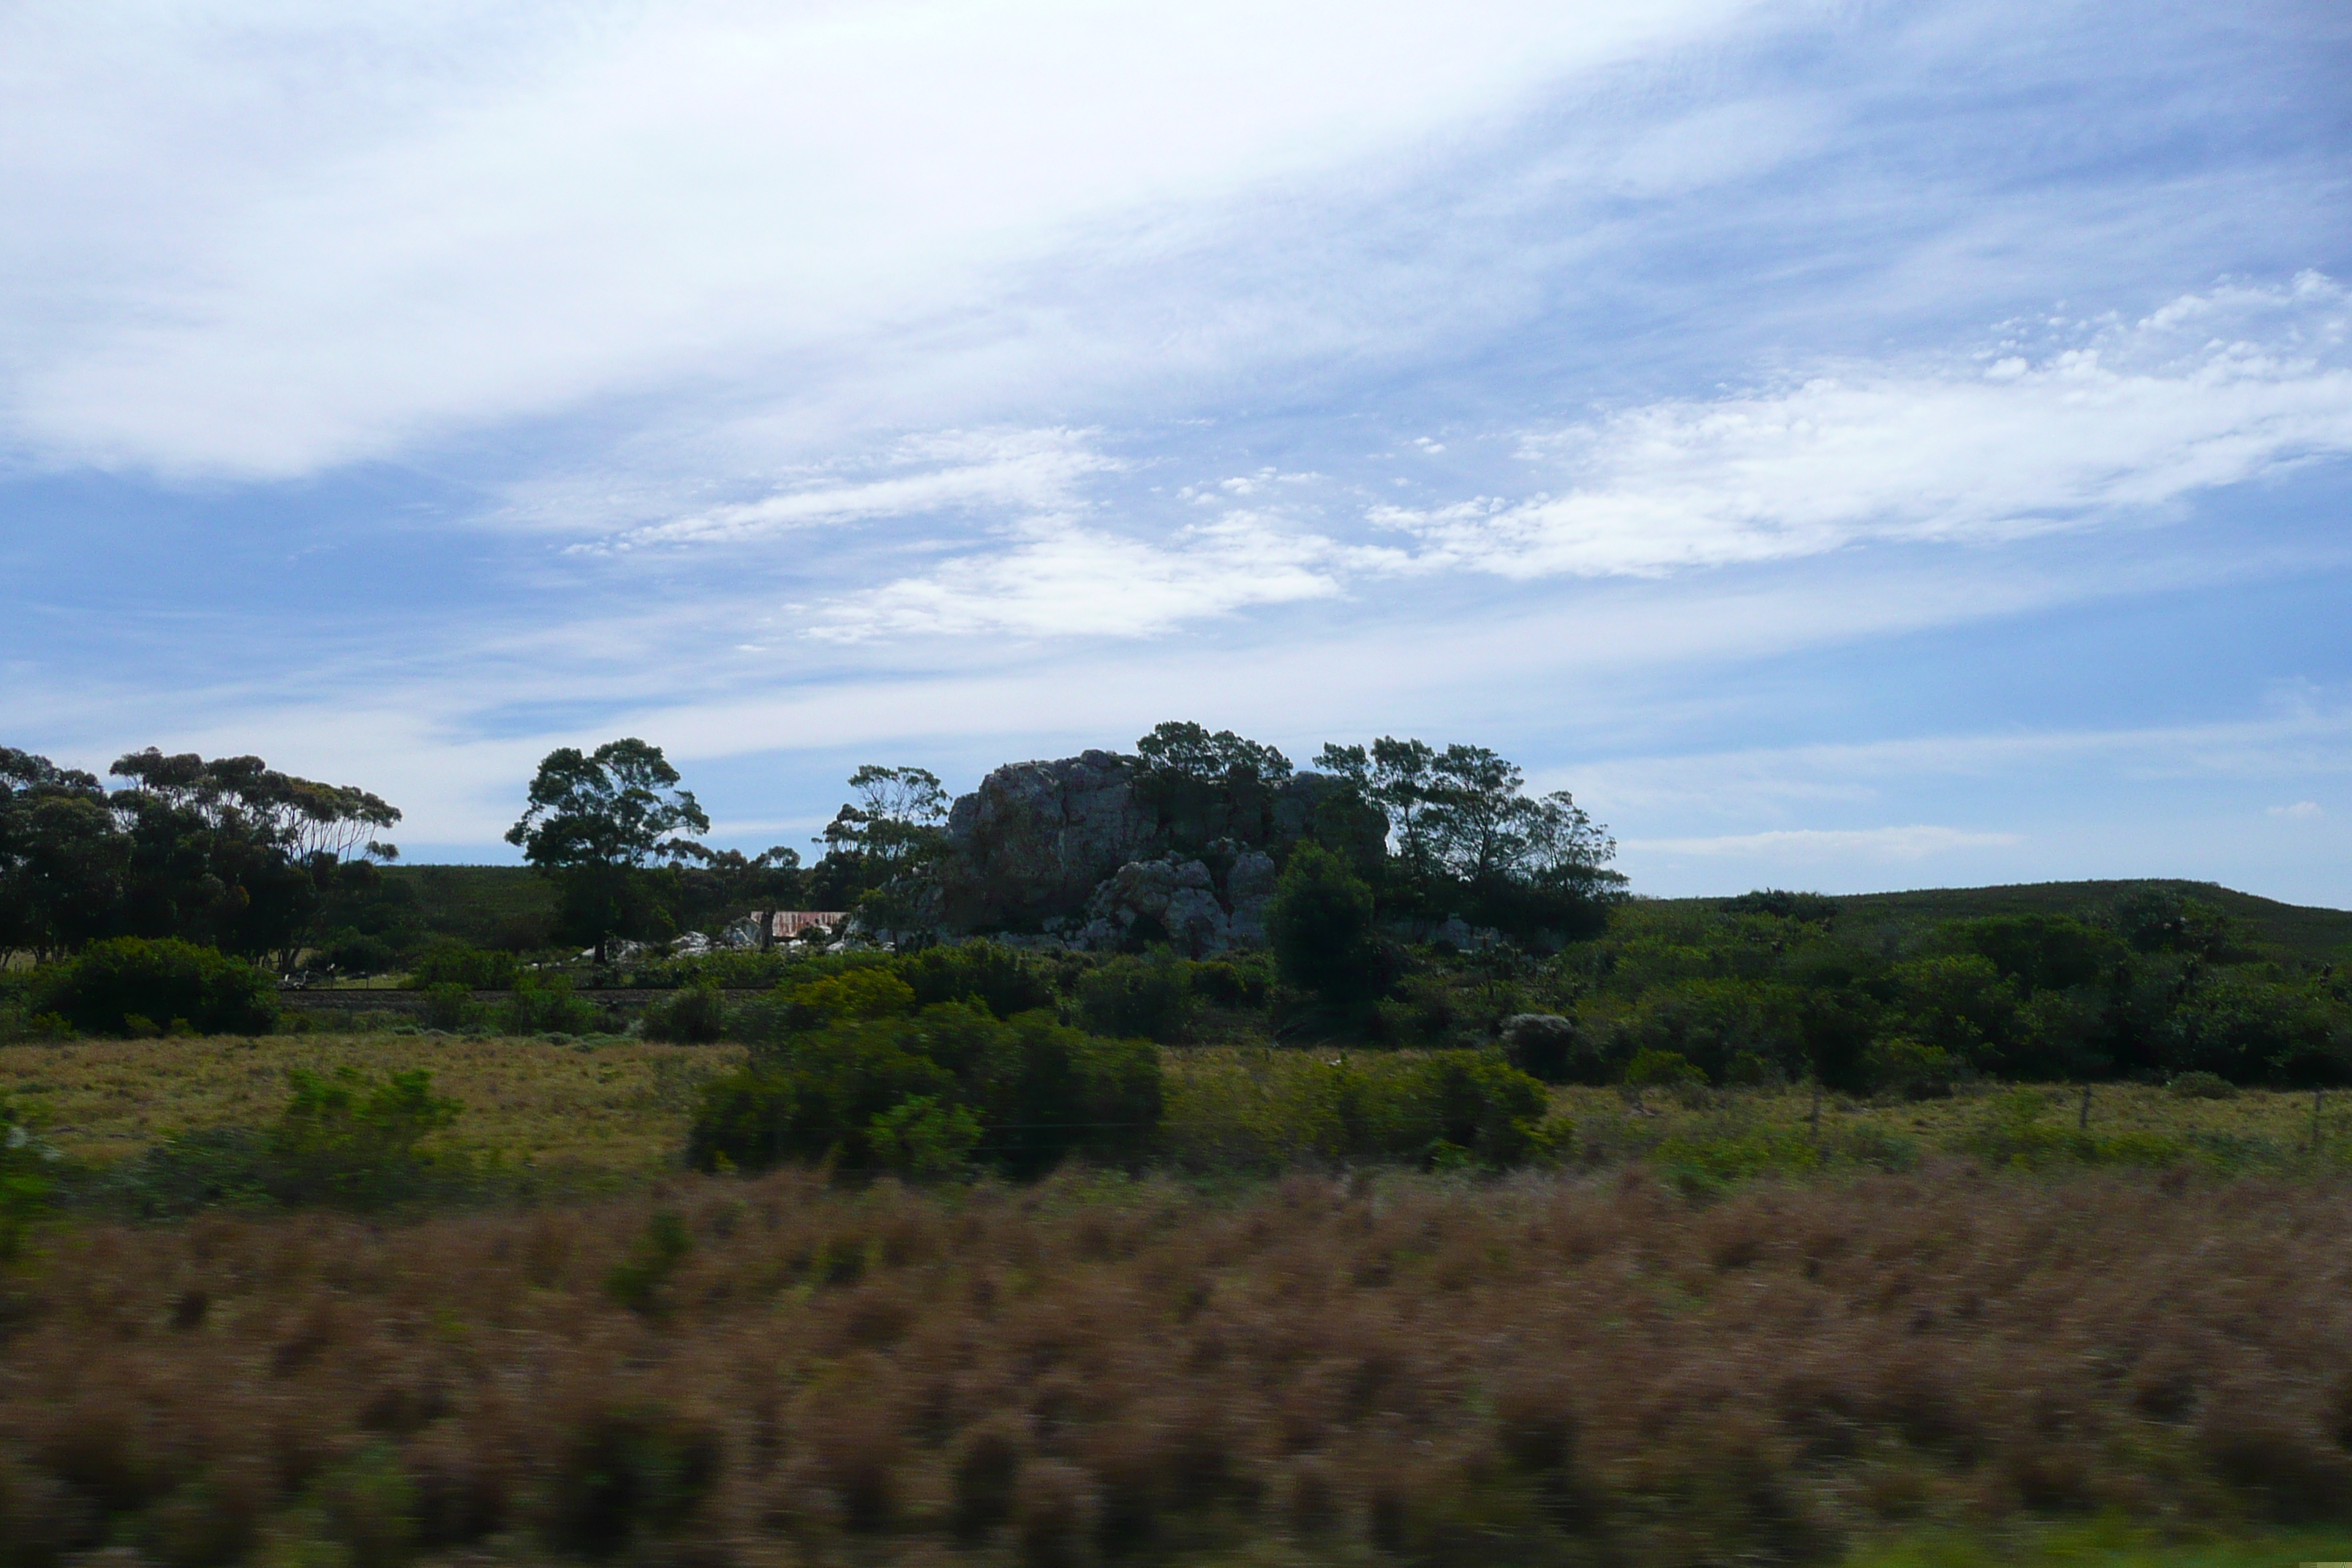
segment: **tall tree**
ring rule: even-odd
[[[1383,737],[1366,746],[1325,745],[1318,761],[1321,769],[1348,778],[1388,813],[1395,847],[1394,869],[1383,887],[1383,900],[1430,915],[1461,912],[1506,930],[1572,931],[1594,929],[1603,903],[1624,883],[1623,876],[1608,868],[1615,844],[1566,791],[1529,797],[1521,768],[1488,748],[1455,743],[1440,750],[1420,741]]]
[[[526,861],[557,880],[562,893],[560,916],[568,937],[592,942],[599,963],[607,960],[611,938],[659,935],[668,918],[654,872],[708,853],[693,838],[709,830],[709,821],[659,748],[636,738],[624,738],[587,752],[562,747],[544,757],[530,787],[528,808],[505,837],[523,849]]]
[[[129,849],[95,774],[55,766],[48,759],[10,748],[0,748],[0,958],[21,950],[43,961],[109,933],[120,915]]]
[[[397,847],[375,837],[399,821],[402,813],[369,791],[284,774],[251,755],[207,760],[195,753],[165,754],[151,748],[119,758],[109,772],[131,783],[108,798],[131,843],[129,928],[145,934],[176,934],[290,967],[317,933],[317,921],[331,894],[373,874],[373,864],[397,858]]]
[[[830,907],[862,907],[875,924],[900,931],[929,920],[928,870],[944,847],[950,797],[938,775],[919,767],[866,764],[847,781],[856,799],[844,804],[819,839],[828,850],[813,877],[821,899]]]

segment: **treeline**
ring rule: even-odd
[[[398,850],[377,837],[402,815],[372,793],[282,774],[256,757],[166,756],[151,748],[113,764],[121,788],[25,752],[0,749],[0,950],[49,961],[112,937],[173,938],[289,970],[302,963],[344,973],[382,973],[412,962],[439,937],[417,880],[383,875]],[[863,924],[914,946],[940,933],[950,795],[935,773],[914,766],[861,766],[811,866],[785,845],[751,854],[704,845],[709,819],[659,747],[628,738],[586,752],[566,747],[548,754],[530,781],[526,811],[507,836],[544,879],[550,897],[494,912],[474,943],[535,955],[591,950],[603,963],[621,942],[663,943],[690,931],[719,938],[754,910],[791,908],[855,910]],[[1161,723],[1125,755],[1161,852],[1214,856],[1222,845],[1313,843],[1339,857],[1369,887],[1382,919],[1440,922],[1454,915],[1532,941],[1595,934],[1624,879],[1608,868],[1614,844],[1564,793],[1528,796],[1520,769],[1487,748],[1393,740],[1323,749],[1314,808],[1287,837],[1276,835],[1272,795],[1296,771],[1279,750],[1192,723]]]
[[[2311,1087],[2352,1080],[2352,979],[2333,963],[2260,948],[2215,907],[2170,889],[2143,888],[2073,914],[2009,914],[1898,928],[1873,923],[1850,930],[1832,899],[1765,890],[1708,907],[1631,905],[1620,910],[1607,935],[1540,965],[1502,950],[1477,960],[1513,1004],[1556,1015],[1554,1026],[1523,1025],[1520,1059],[1549,1077],[1599,1082],[1691,1072],[1717,1084],[1818,1079],[1835,1089],[1940,1094],[1963,1079],[2165,1081],[2201,1072],[2232,1082]],[[1408,1039],[1455,1033],[1465,988],[1433,975],[1407,977],[1384,1008],[1393,1033]]]
[[[315,940],[330,900],[369,887],[378,864],[395,858],[397,848],[376,837],[401,818],[398,811],[368,791],[283,774],[252,756],[205,760],[193,753],[167,756],[152,748],[119,758],[109,772],[125,785],[110,791],[96,775],[20,751],[0,747],[0,958],[15,951],[48,960],[112,937],[172,937],[251,959],[286,963]]]

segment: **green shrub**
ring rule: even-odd
[[[1628,1061],[1623,1070],[1622,1082],[1633,1087],[1670,1087],[1681,1085],[1705,1086],[1708,1080],[1706,1073],[1678,1052],[1643,1047]]]
[[[980,1142],[984,1130],[968,1107],[949,1104],[935,1097],[912,1095],[873,1120],[867,1135],[878,1163],[889,1169],[920,1178],[942,1178],[961,1173],[970,1166],[973,1148]]]
[[[174,1135],[111,1175],[99,1195],[151,1218],[186,1214],[204,1208],[324,1205],[367,1209],[443,1196],[469,1185],[474,1173],[465,1162],[436,1156],[418,1147],[425,1139],[452,1124],[461,1111],[457,1101],[433,1092],[430,1073],[420,1068],[375,1079],[346,1067],[330,1074],[289,1070],[289,1099],[277,1123],[268,1129],[215,1128]]]
[[[1078,988],[1078,1013],[1087,1028],[1102,1035],[1145,1037],[1170,1044],[1185,1038],[1196,1007],[1187,964],[1163,946],[1145,955],[1121,955],[1108,959],[1081,978]]]
[[[1202,1001],[1213,1006],[1240,1010],[1262,1009],[1267,1005],[1272,981],[1268,966],[1263,958],[1216,959],[1192,964],[1189,970],[1192,992]]]
[[[2217,1074],[2208,1071],[2190,1071],[2175,1077],[2168,1086],[2171,1094],[2184,1099],[2225,1100],[2236,1098],[2239,1092],[2236,1087]]]
[[[677,1043],[708,1044],[720,1039],[726,1031],[728,1010],[723,997],[718,990],[694,984],[650,1005],[644,1014],[642,1032],[646,1039]]]
[[[1013,950],[994,942],[975,942],[930,948],[893,962],[892,970],[910,986],[917,1007],[948,1002],[978,1001],[1000,1019],[1054,1005],[1056,998],[1052,982],[1031,959]]]
[[[268,1032],[279,1013],[273,982],[252,964],[211,949],[172,939],[121,938],[93,944],[76,958],[36,973],[26,1007],[34,1017],[52,1013],[82,1032],[130,1037],[135,1019],[146,1022],[145,1033],[177,1032],[256,1034]]]
[[[780,951],[722,950],[700,954],[665,958],[635,967],[628,975],[630,984],[654,988],[682,988],[698,985],[728,990],[757,990],[772,988],[789,980],[797,963]]]
[[[1896,1037],[1874,1044],[1865,1058],[1873,1087],[1895,1092],[1914,1100],[1948,1097],[1961,1068],[1947,1049],[1909,1038]]]
[[[1123,1163],[1140,1156],[1160,1117],[1160,1079],[1157,1052],[1146,1042],[1101,1039],[1057,1024],[1041,1010],[1003,1021],[971,1004],[940,1004],[911,1016],[844,1017],[821,1030],[793,1035],[757,1054],[751,1066],[708,1084],[690,1136],[688,1158],[698,1167],[761,1167],[786,1161],[830,1162],[843,1171],[899,1170],[914,1175],[950,1163],[954,1150],[1016,1178],[1040,1174],[1074,1152]]]
[[[1599,1044],[1576,1019],[1559,1015],[1520,1014],[1504,1019],[1499,1040],[1511,1065],[1543,1082],[1602,1082],[1607,1070]]]
[[[346,974],[375,974],[391,970],[398,961],[398,954],[390,943],[380,937],[346,930],[332,940],[320,955],[331,968]]]
[[[1509,1167],[1558,1150],[1559,1131],[1542,1121],[1549,1099],[1542,1085],[1491,1051],[1452,1050],[1416,1056],[1380,1054],[1355,1058],[1271,1049],[1240,1055],[1215,1068],[1201,1063],[1171,1081],[1160,1147],[1179,1166],[1203,1171],[1239,1169],[1272,1172],[1305,1162],[1376,1161],[1425,1167]]]
[[[539,1498],[540,1527],[548,1545],[564,1554],[593,1560],[641,1561],[649,1541],[673,1533],[685,1524],[716,1485],[724,1466],[722,1436],[708,1423],[653,1405],[629,1405],[593,1409],[575,1418],[572,1432],[553,1465]]]
[[[594,1003],[574,994],[569,979],[561,975],[542,976],[520,975],[510,996],[494,1011],[497,1024],[505,1032],[515,1036],[555,1032],[580,1034],[596,1030],[604,1018]]]
[[[270,1187],[277,1199],[287,1204],[324,1203],[366,1206],[407,1197],[433,1162],[416,1147],[423,1139],[452,1124],[462,1110],[457,1101],[432,1091],[430,1071],[415,1068],[375,1079],[347,1067],[327,1076],[297,1069],[288,1072],[293,1094],[269,1140]]]
[[[428,987],[419,1009],[419,1020],[425,1027],[453,1032],[478,1027],[488,1017],[488,1009],[475,1001],[467,986],[455,983],[442,983]]]
[[[452,984],[473,990],[505,990],[515,985],[520,967],[512,952],[484,950],[454,940],[441,939],[429,943],[410,962],[409,977],[411,985],[426,988]]]

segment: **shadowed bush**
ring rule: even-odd
[[[91,944],[76,958],[40,969],[28,988],[25,1008],[33,1018],[52,1014],[84,1032],[117,1036],[153,1035],[175,1029],[204,1034],[256,1034],[267,1032],[278,1017],[274,982],[247,962],[174,939],[121,938]]]
[[[942,1174],[959,1144],[971,1161],[1019,1178],[1038,1175],[1074,1152],[1112,1163],[1132,1163],[1148,1152],[1160,1118],[1161,1089],[1158,1055],[1147,1042],[1102,1039],[1057,1024],[1042,1011],[1002,1021],[975,1005],[940,1003],[911,1016],[858,1016],[858,1008],[891,1005],[909,988],[887,974],[858,970],[797,993],[794,1005],[834,1010],[839,1021],[757,1052],[751,1066],[708,1085],[690,1135],[688,1161],[697,1167],[756,1169],[785,1161],[828,1162],[844,1172],[894,1170],[909,1174]]]

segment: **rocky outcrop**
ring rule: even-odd
[[[1098,886],[1087,903],[1086,922],[1073,936],[1073,945],[1098,950],[1112,950],[1165,941],[1184,955],[1197,957],[1223,950],[1230,942],[1230,917],[1217,899],[1211,871],[1203,861],[1170,858],[1126,863]]]
[[[1227,903],[1230,910],[1228,931],[1229,942],[1234,947],[1255,948],[1266,944],[1265,912],[1276,885],[1276,867],[1272,857],[1261,851],[1247,851],[1235,858],[1227,874]]]
[[[941,925],[950,932],[1001,931],[1043,933],[1076,946],[1118,947],[1163,939],[1195,955],[1265,942],[1264,919],[1279,858],[1289,846],[1311,837],[1360,852],[1384,840],[1386,819],[1359,799],[1346,780],[1307,772],[1270,783],[1244,780],[1233,784],[1148,772],[1137,758],[1093,750],[1074,758],[1000,766],[951,808],[940,875]]]
[[[1072,916],[1084,909],[1096,888],[1123,865],[1150,856],[1156,821],[1133,790],[1136,760],[1107,752],[1088,751],[1075,758],[1011,764],[992,770],[975,791],[954,801],[948,826],[949,851],[942,868],[943,921],[953,931],[1036,926],[1050,918]]]

